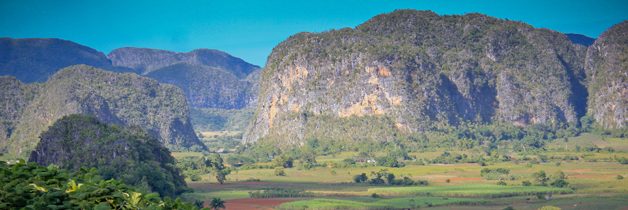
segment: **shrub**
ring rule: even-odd
[[[366,174],[367,173],[362,173],[358,175],[355,175],[353,179],[355,183],[363,183],[367,182],[368,178]]]
[[[400,168],[398,167],[403,167],[406,165],[403,163],[398,161],[396,157],[390,156],[385,156],[387,157],[382,157],[376,158],[376,164],[379,166],[389,167],[393,167]]]
[[[527,181],[522,181],[522,185],[525,186],[530,186],[533,184],[531,182],[526,180]]]
[[[621,180],[625,178],[621,175],[617,175],[616,179],[619,180]]]
[[[509,178],[508,177],[510,170],[505,168],[497,168],[491,169],[487,168],[483,168],[480,175],[484,178],[488,180],[497,180]]]
[[[198,175],[198,174],[194,174],[190,176],[191,181],[199,181],[201,180],[201,176]]]
[[[547,185],[547,181],[549,181],[549,179],[546,174],[543,170],[540,171],[533,174],[534,179],[538,185],[544,186]]]
[[[274,173],[275,176],[286,176],[286,174],[284,170],[282,168],[278,167],[279,168],[275,168]]]
[[[277,156],[277,157],[273,159],[273,164],[275,167],[292,168],[294,159],[292,157],[288,157],[285,155],[280,155],[282,156]]]

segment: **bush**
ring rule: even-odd
[[[616,179],[619,180],[621,180],[625,178],[621,175],[617,175]]]
[[[498,182],[497,181],[497,185],[499,185],[506,186],[507,184],[505,181],[501,180]]]
[[[288,157],[284,155],[282,155],[273,159],[273,164],[275,167],[292,168],[294,159],[292,157]]]
[[[527,181],[522,181],[522,185],[525,186],[530,186],[533,184],[531,182],[526,180]]]
[[[194,174],[190,176],[191,181],[199,181],[201,180],[201,176],[197,174]]]
[[[275,176],[286,176],[286,175],[285,171],[281,168],[277,167],[279,168],[275,168],[274,173]]]
[[[403,163],[398,161],[396,157],[390,156],[385,156],[387,157],[382,157],[376,158],[376,164],[379,166],[389,167],[393,167],[400,168],[398,167],[403,167],[406,165]]]
[[[484,178],[488,180],[497,180],[509,178],[508,177],[510,170],[505,168],[497,168],[491,169],[487,168],[483,168],[480,175]]]
[[[363,174],[356,175],[353,179],[355,183],[363,183],[367,182],[368,178],[366,174],[367,173],[361,173]]]

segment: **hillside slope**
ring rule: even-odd
[[[15,129],[23,112],[24,108],[31,102],[38,92],[40,85],[34,84],[28,85],[21,82],[14,77],[0,76],[0,149],[4,145]]]
[[[186,190],[186,184],[175,165],[175,160],[167,149],[156,139],[151,137],[139,128],[128,128],[102,123],[93,117],[75,114],[66,116],[58,120],[45,132],[41,135],[41,139],[36,148],[30,155],[29,161],[45,166],[53,164],[68,170],[77,171],[84,167],[88,168],[95,167],[104,179],[119,179],[130,185],[149,187],[151,191],[158,192],[163,196],[174,196]]]
[[[110,72],[85,65],[77,65],[63,69],[50,78],[46,83],[41,84],[41,90],[24,109],[15,128],[7,143],[7,149],[9,154],[20,156],[28,155],[38,142],[38,136],[57,120],[67,115],[74,114],[86,114],[93,115],[103,122],[131,126],[138,126],[147,130],[149,134],[157,138],[168,148],[174,150],[205,149],[195,134],[190,123],[188,108],[183,94],[180,89],[170,85],[163,85],[154,80],[128,73],[123,74]]]
[[[609,129],[625,128],[628,121],[628,21],[625,21],[612,27],[602,34],[588,50],[586,58],[586,69],[588,81],[588,88],[590,95],[588,102],[588,112],[595,120],[600,125],[604,128]]]
[[[200,49],[185,53],[180,53],[162,50],[141,48],[121,48],[112,51],[108,56],[115,67],[128,69],[138,74],[153,78],[161,82],[175,85],[183,89],[192,108],[240,109],[251,106],[257,96],[256,86],[258,82],[250,77],[259,74],[259,67],[248,63],[240,59],[218,50]]]
[[[470,14],[462,16],[440,16],[432,12],[408,10],[399,10],[388,14],[379,15],[353,29],[348,28],[320,33],[302,33],[292,36],[274,48],[262,73],[256,116],[245,136],[245,141],[254,142],[260,139],[270,139],[285,143],[298,144],[309,138],[330,138],[343,141],[385,141],[394,139],[397,134],[437,129],[468,123],[495,123],[500,122],[524,126],[539,124],[554,127],[576,124],[586,111],[586,89],[583,85],[585,46],[573,44],[564,34],[544,29],[536,29],[523,23],[502,20],[479,14]]]

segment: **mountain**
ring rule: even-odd
[[[162,50],[139,48],[120,48],[112,51],[107,57],[102,53],[88,47],[72,42],[59,39],[22,39],[0,38],[0,75],[12,76],[25,83],[44,82],[62,68],[77,64],[85,64],[116,72],[133,72],[143,76],[154,78],[160,82],[172,84],[182,89],[187,97],[188,103],[197,115],[193,115],[195,122],[215,122],[235,118],[233,126],[226,126],[218,124],[198,124],[197,128],[205,130],[206,128],[219,129],[235,129],[242,130],[249,118],[252,109],[257,101],[258,83],[260,68],[219,50],[199,49],[184,53],[180,53]],[[0,136],[9,131],[8,124],[2,124]],[[224,113],[236,113],[226,115],[227,119],[223,119]]]
[[[0,145],[5,144],[8,138],[11,136],[17,125],[25,107],[31,102],[38,92],[40,85],[37,84],[27,85],[21,82],[14,77],[0,76]]]
[[[317,33],[301,33],[291,36],[274,48],[262,73],[256,114],[244,138],[247,143],[262,140],[278,141],[281,145],[300,144],[309,139],[331,139],[350,142],[365,141],[391,141],[399,135],[428,130],[443,129],[468,123],[503,123],[521,126],[540,125],[555,127],[578,124],[578,118],[586,113],[586,96],[584,61],[586,46],[574,44],[563,34],[545,29],[537,29],[523,23],[498,19],[479,14],[440,16],[430,11],[398,10],[388,14],[379,15],[356,27]]]
[[[8,75],[13,76],[23,82],[29,83],[34,82],[43,82],[60,69],[71,65],[82,64],[103,68],[111,69],[111,63],[104,54],[88,47],[69,41],[58,39],[22,39],[0,38],[0,75]]]
[[[259,74],[259,67],[246,62],[221,51],[205,49],[199,49],[185,53],[178,53],[169,51],[143,48],[121,48],[112,51],[108,56],[116,67],[129,69],[134,72],[153,78],[161,82],[172,84],[183,89],[191,107],[198,108],[240,109],[248,106],[256,97],[257,92],[252,91],[257,84],[257,80],[246,79],[251,75]]]
[[[56,73],[45,83],[38,85],[40,90],[30,101],[26,106],[19,107],[21,114],[18,121],[9,138],[5,143],[6,149],[9,154],[20,156],[28,155],[38,142],[38,136],[57,120],[67,115],[74,114],[87,114],[95,116],[102,122],[130,126],[138,126],[146,130],[152,136],[156,137],[168,148],[174,150],[194,150],[205,149],[205,146],[197,139],[190,122],[188,108],[184,95],[180,89],[166,84],[160,84],[154,80],[129,73],[116,73],[84,65],[75,65],[63,69]],[[29,101],[20,97],[14,96],[11,100],[20,101]]]
[[[114,66],[125,67],[133,70],[140,75],[147,74],[155,70],[176,64],[183,63],[198,66],[206,66],[228,70],[239,78],[243,78],[252,72],[259,69],[259,67],[248,63],[239,58],[234,57],[222,51],[206,49],[198,49],[185,53],[180,53],[155,49],[125,47],[113,50],[108,56]]]
[[[45,166],[53,164],[67,170],[78,171],[83,167],[89,168],[94,167],[104,179],[119,179],[127,184],[149,188],[149,190],[159,193],[163,196],[174,196],[186,190],[186,184],[183,177],[175,166],[176,162],[167,149],[156,139],[152,137],[139,128],[129,128],[106,124],[91,116],[73,114],[63,117],[55,122],[48,130],[41,134],[41,139],[34,150],[30,155],[29,161]]]
[[[593,44],[595,40],[595,39],[584,35],[578,34],[566,33],[568,34],[565,34],[573,43],[582,45],[587,47]]]
[[[588,112],[595,120],[598,124],[607,129],[612,129],[625,128],[628,120],[628,25],[628,20],[613,26],[605,32],[588,48],[585,65],[588,81],[588,90],[590,94],[588,102]]]

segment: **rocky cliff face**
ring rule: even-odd
[[[63,117],[54,123],[48,130],[41,134],[41,140],[35,149],[30,155],[30,161],[46,166],[54,164],[62,168],[74,171],[78,171],[81,167],[96,168],[105,179],[115,178],[121,180],[130,185],[138,185],[147,184],[151,191],[157,192],[164,196],[174,196],[186,189],[186,184],[175,165],[176,161],[165,147],[156,139],[146,134],[144,130],[105,124],[94,117],[74,114]]]
[[[573,44],[565,35],[545,29],[537,29],[522,23],[502,20],[478,14],[459,16],[439,16],[431,12],[400,10],[389,14],[379,15],[353,29],[334,30],[322,33],[302,33],[292,36],[273,49],[262,76],[256,116],[245,136],[245,141],[252,142],[262,139],[274,139],[282,142],[299,143],[308,138],[331,138],[350,141],[371,140],[377,141],[393,139],[399,133],[414,132],[464,123],[480,123],[503,122],[524,126],[535,124],[554,126],[577,123],[578,117],[585,114],[586,92],[582,82],[585,77],[583,59],[587,48]]]
[[[28,155],[38,142],[38,136],[57,120],[67,115],[81,113],[95,116],[103,122],[131,126],[138,126],[147,130],[149,134],[157,138],[167,147],[174,150],[203,149],[204,147],[195,135],[190,122],[188,108],[183,94],[180,89],[170,85],[161,85],[157,81],[128,73],[124,74],[110,72],[85,65],[76,65],[64,69],[55,74],[45,83],[41,84],[41,90],[23,110],[18,122],[7,143],[7,149],[10,154],[21,156]]]
[[[35,84],[29,85],[24,84],[14,77],[1,76],[0,81],[0,148],[3,148],[7,140],[12,134],[15,129],[21,115],[22,115],[24,108],[32,101],[36,94],[40,85]]]
[[[161,82],[172,84],[183,89],[191,107],[196,108],[240,109],[253,105],[257,96],[257,86],[258,81],[254,79],[259,73],[260,69],[256,66],[217,50],[200,49],[185,53],[177,53],[168,51],[142,48],[120,48],[111,52],[109,56],[114,66],[127,68],[139,74],[153,78]]]
[[[600,125],[604,128],[610,129],[625,128],[628,120],[628,25],[627,20],[612,27],[601,35],[588,49],[586,57],[586,70],[588,81],[588,88],[590,95],[588,102],[588,112],[595,120]]]
[[[0,75],[11,75],[23,82],[44,82],[52,75],[59,70],[64,67],[77,64],[86,64],[92,66],[103,68],[111,68],[111,63],[104,54],[88,47],[69,41],[58,39],[22,39],[0,38]]]

